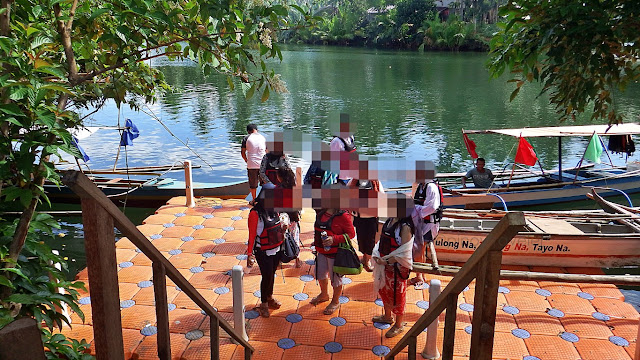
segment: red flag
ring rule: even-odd
[[[463,137],[466,148],[472,159],[476,159],[479,157],[475,151],[476,147],[476,146],[475,142],[468,138],[467,134],[463,133]]]
[[[519,143],[517,151],[515,158],[515,162],[531,166],[535,165],[536,161],[538,160],[537,156],[534,151],[533,147],[528,142],[524,137],[520,137]]]

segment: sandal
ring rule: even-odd
[[[408,284],[411,285],[418,287],[423,285],[424,283],[423,281],[416,277],[417,278],[413,278],[408,281]]]
[[[376,323],[387,324],[391,325],[394,321],[393,318],[387,318],[383,315],[377,315],[372,318],[372,322]]]
[[[269,299],[268,300],[268,308],[276,310],[281,308],[281,302],[273,298]]]
[[[311,299],[310,304],[316,306],[321,303],[329,301],[329,297],[325,298],[321,298],[320,295],[317,296]]]
[[[254,308],[259,314],[261,317],[268,318],[270,317],[269,308],[269,307],[268,303],[261,303],[258,307]]]
[[[391,327],[390,329],[385,335],[386,338],[392,338],[404,332],[404,323],[398,327],[397,324]]]
[[[323,314],[326,315],[332,315],[335,311],[339,309],[340,305],[339,303],[335,304],[333,303],[331,303],[324,309]]]

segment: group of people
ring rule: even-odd
[[[437,236],[443,203],[442,190],[436,182],[417,182],[413,200],[405,194],[386,195],[379,180],[368,180],[366,174],[360,179],[349,179],[340,171],[337,175],[338,188],[332,187],[331,196],[341,197],[348,190],[356,190],[360,197],[375,199],[375,205],[356,208],[338,206],[339,202],[320,199],[319,206],[314,206],[316,214],[312,249],[315,255],[315,275],[320,287],[320,293],[309,301],[314,305],[328,302],[322,313],[330,315],[339,309],[343,285],[343,276],[334,271],[334,261],[340,245],[357,238],[364,269],[371,272],[375,290],[383,302],[385,314],[373,317],[371,321],[393,325],[384,336],[393,337],[404,331],[404,317],[407,286],[420,285],[424,280],[420,274],[409,280],[414,261],[425,262],[426,244]],[[293,236],[299,243],[299,211],[292,204],[290,191],[296,183],[295,175],[279,142],[275,140],[272,148],[267,149],[266,142],[255,125],[251,124],[247,128],[248,134],[242,143],[242,155],[247,163],[249,181],[253,197],[251,210],[248,219],[249,236],[247,251],[247,266],[252,267],[257,261],[262,277],[260,286],[261,303],[256,309],[262,317],[269,317],[270,310],[280,308],[281,303],[272,296],[276,269],[279,264],[285,236]],[[330,146],[332,151],[347,155],[355,151],[354,137],[335,136]],[[326,179],[326,172],[316,167],[308,178],[320,175]],[[386,219],[378,237],[379,220],[382,208]],[[259,183],[263,183],[263,191],[258,195],[254,194]]]

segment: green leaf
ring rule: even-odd
[[[74,95],[74,93],[69,90],[65,87],[61,85],[55,84],[47,84],[40,87],[42,89],[54,90],[55,91],[64,93],[68,95]]]
[[[24,116],[24,114],[20,108],[17,105],[13,104],[0,104],[0,112],[2,112],[6,114],[17,116]]]
[[[8,278],[3,275],[0,275],[0,285],[8,287],[12,289],[15,289],[15,287]]]
[[[261,102],[264,102],[268,100],[270,94],[269,91],[269,86],[265,86],[265,88],[262,95],[261,100]]]
[[[90,22],[94,20],[100,16],[110,11],[110,9],[101,8],[92,12],[91,16],[88,19]]]
[[[522,87],[518,87],[511,93],[510,97],[510,101],[513,101],[518,94],[521,88]]]
[[[26,294],[13,294],[6,299],[6,301],[24,304],[36,304],[40,303],[42,299],[38,297],[32,295]]]
[[[245,98],[248,100],[252,98],[256,89],[255,84],[254,84],[246,91]]]

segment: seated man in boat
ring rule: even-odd
[[[462,184],[463,188],[466,188],[466,179],[471,178],[476,188],[489,188],[494,187],[493,180],[494,176],[490,170],[485,168],[485,158],[478,158],[476,161],[476,166],[472,169],[468,171],[464,177],[462,177]]]

